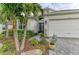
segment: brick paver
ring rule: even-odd
[[[79,39],[75,39],[63,38],[58,38],[57,43],[56,41],[57,44],[55,50],[50,50],[49,53],[51,55],[79,55]]]

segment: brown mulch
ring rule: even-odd
[[[28,39],[27,41],[26,39],[25,44],[23,51],[24,52],[34,49],[35,49],[34,46],[33,47],[31,43]]]
[[[27,40],[26,39],[25,44],[23,51],[24,52],[35,49],[39,47],[38,45],[38,47],[32,46],[31,42]],[[45,50],[43,53],[45,56],[45,54],[49,54],[48,49],[49,49],[48,44],[44,46]]]

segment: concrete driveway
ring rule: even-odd
[[[54,49],[56,50],[50,50],[49,53],[51,55],[79,55],[79,39],[77,38],[78,39],[65,38],[58,38],[57,43],[56,41],[57,45],[58,46]]]

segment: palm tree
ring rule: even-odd
[[[20,44],[18,39],[17,26],[17,18],[19,15],[19,13],[20,15],[22,10],[18,8],[22,5],[21,4],[15,3],[13,4],[11,3],[9,4],[10,8],[11,13],[12,11],[13,23],[13,28],[14,36],[16,47],[16,51],[19,52],[20,52]]]
[[[20,44],[19,43],[17,30],[17,17],[20,12],[20,11],[21,10],[17,11],[19,6],[20,6],[20,4],[14,3],[4,3],[3,5],[2,3],[3,10],[1,11],[4,11],[0,14],[3,14],[3,17],[6,23],[5,24],[7,23],[7,17],[9,17],[10,19],[10,16],[13,22],[13,29],[15,42],[16,48],[17,53],[19,50]]]
[[[36,4],[30,3],[25,3],[23,4],[19,3],[21,4],[17,3],[5,3],[3,4],[2,5],[3,9],[1,13],[2,15],[3,13],[2,17],[4,20],[8,20],[6,19],[11,18],[12,22],[13,22],[13,26],[14,38],[16,47],[16,51],[19,52],[21,51],[19,50],[23,50],[24,46],[24,43],[27,36],[26,37],[27,29],[28,16],[29,18],[28,14],[29,16],[32,12],[36,21],[37,19],[38,21],[38,15],[41,11],[41,9],[40,5],[35,3]],[[22,17],[21,13],[24,13],[23,18],[25,22],[25,26],[23,39],[22,42],[21,47],[20,49],[20,44],[18,38],[17,27],[17,23],[16,25],[17,21],[17,18],[21,19],[20,18],[21,15]],[[8,22],[6,21],[5,21],[6,23]],[[6,25],[6,27],[7,27],[7,26]]]
[[[7,39],[8,37],[8,22],[10,15],[10,11],[9,13],[10,9],[9,11],[8,6],[5,5],[7,4],[2,3],[4,4],[0,4],[1,7],[0,12],[1,17],[3,22],[4,22],[5,26],[6,35],[5,35]]]
[[[28,16],[29,17],[28,15],[30,15],[32,12],[34,16],[32,16],[36,19],[34,20],[38,20],[38,15],[42,10],[41,6],[40,5],[35,3],[36,4],[32,3],[28,4],[30,3],[26,4],[23,4],[23,6],[25,17],[24,15],[25,23],[25,27],[23,39],[21,47],[21,51],[22,49],[23,51],[24,47],[25,40],[27,36],[26,37],[27,29]]]

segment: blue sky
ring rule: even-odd
[[[79,9],[79,4],[77,3],[41,3],[39,4],[43,7],[42,8],[48,7],[55,10],[62,10],[75,9]]]

